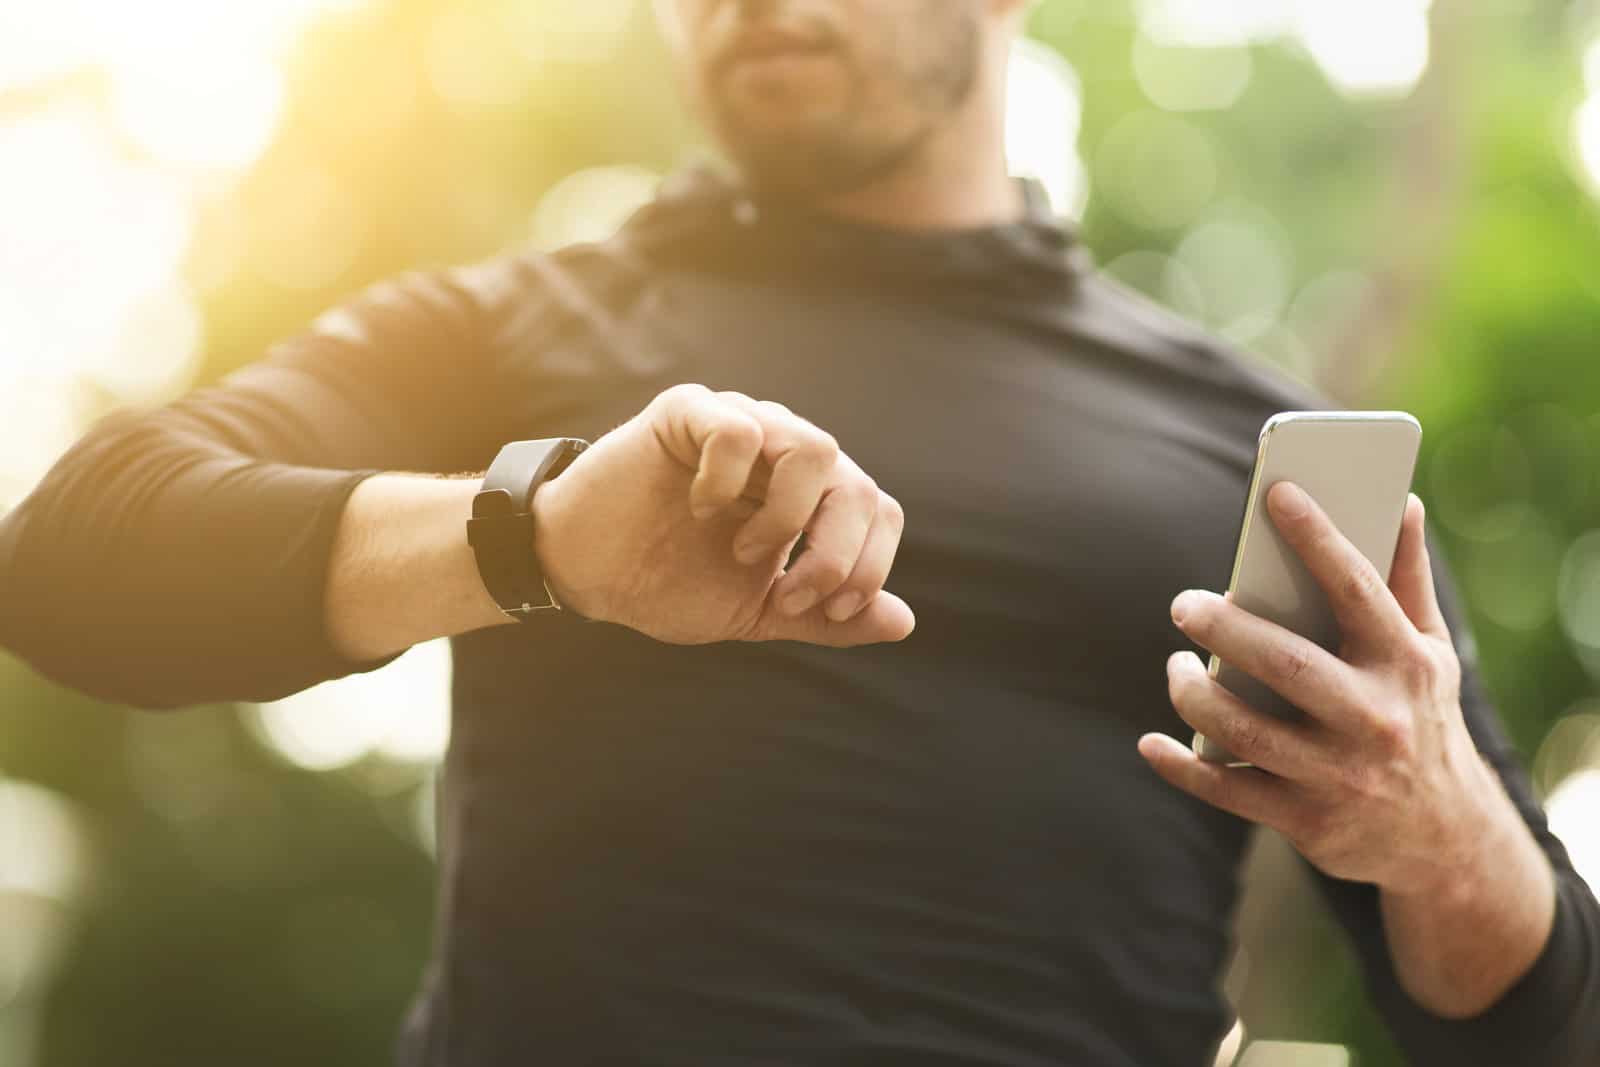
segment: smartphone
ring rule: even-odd
[[[1256,461],[1249,486],[1229,590],[1236,605],[1299,634],[1336,653],[1341,643],[1341,633],[1323,591],[1295,552],[1279,534],[1267,511],[1266,494],[1279,481],[1291,481],[1305,489],[1329,516],[1333,523],[1376,567],[1385,581],[1389,578],[1423,433],[1417,419],[1403,412],[1287,412],[1271,417],[1261,430]],[[1251,708],[1291,719],[1303,714],[1266,685],[1213,655],[1208,673]],[[1192,744],[1197,755],[1209,762],[1241,765],[1230,752],[1197,733]]]

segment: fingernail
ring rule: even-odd
[[[1187,616],[1194,606],[1197,600],[1197,594],[1193,591],[1185,591],[1175,598],[1171,606],[1171,616],[1175,624],[1181,626]]]
[[[1169,763],[1174,759],[1182,759],[1187,752],[1175,741],[1163,734],[1151,733],[1142,736],[1137,743],[1137,751],[1149,764]]]
[[[861,594],[854,592],[846,592],[836,597],[827,605],[826,612],[829,618],[836,622],[843,622],[853,616],[862,602]]]
[[[784,598],[781,605],[784,612],[792,616],[800,615],[812,607],[818,598],[815,591],[807,587],[802,587],[791,592]]]
[[[1309,512],[1309,498],[1303,490],[1293,483],[1283,482],[1274,490],[1276,509],[1283,518],[1299,519]]]
[[[1185,653],[1180,651],[1172,654],[1167,661],[1167,670],[1169,674],[1175,673],[1183,666]]]

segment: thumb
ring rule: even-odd
[[[1411,622],[1422,632],[1449,640],[1450,634],[1438,603],[1426,540],[1425,509],[1420,499],[1413,493],[1408,500],[1389,582],[1391,591]]]
[[[915,617],[910,607],[900,597],[883,590],[854,616],[842,622],[836,622],[826,617],[821,604],[795,617],[784,616],[769,599],[757,630],[757,640],[789,640],[836,648],[846,648],[869,644],[902,641],[915,627]]]

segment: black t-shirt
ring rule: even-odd
[[[1269,414],[1318,401],[1096,274],[1072,234],[1034,203],[1024,222],[938,234],[886,232],[759,205],[714,180],[690,180],[647,207],[611,242],[409,277],[376,288],[222,384],[160,411],[111,419],[90,433],[0,527],[4,641],[54,677],[109,698],[150,705],[274,697],[363,666],[340,661],[323,633],[321,605],[330,541],[347,492],[371,470],[481,471],[506,440],[606,433],[667,386],[688,380],[782,402],[826,429],[906,509],[907,529],[890,585],[916,609],[918,629],[905,643],[837,651],[786,643],[669,647],[622,628],[555,616],[457,638],[453,735],[441,797],[441,917],[435,959],[401,1043],[406,1064],[499,1065],[1197,1067],[1229,1023],[1218,989],[1248,826],[1163,784],[1134,751],[1142,731],[1185,733],[1166,696],[1164,658],[1184,643],[1167,616],[1176,591],[1225,587],[1258,429]],[[1463,1023],[1432,1018],[1402,992],[1390,968],[1372,886],[1317,880],[1360,954],[1375,1001],[1417,1064],[1569,1065],[1600,1050],[1600,911],[1547,827],[1474,675],[1454,594],[1440,583],[1467,667],[1464,705],[1471,729],[1557,868],[1560,896],[1554,935],[1532,972],[1486,1015]]]

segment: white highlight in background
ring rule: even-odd
[[[1403,96],[1412,91],[1427,70],[1430,56],[1430,34],[1427,0],[1340,0],[1305,4],[1301,11],[1299,34],[1306,47],[1332,83],[1349,96]]]
[[[75,897],[85,881],[85,845],[76,815],[67,800],[54,791],[32,783],[0,778],[0,893],[22,893],[63,902]]]
[[[1545,805],[1551,830],[1566,846],[1575,869],[1596,893],[1600,893],[1600,769],[1590,768],[1578,772],[1563,780],[1550,795]]]
[[[613,235],[629,216],[653,198],[661,181],[661,176],[643,167],[627,165],[588,168],[567,176],[545,193],[535,211],[531,225],[533,242],[542,249],[553,250],[570,244],[605,240]]]
[[[267,55],[218,56],[210,61],[190,61],[186,66],[124,75],[115,78],[112,101],[118,123],[142,150],[161,162],[192,170],[244,170],[256,162],[273,140],[284,108],[285,88],[280,67]]]
[[[1351,1067],[1351,1058],[1349,1051],[1342,1046],[1334,1045],[1279,1041],[1258,1041],[1250,1045],[1238,1061],[1237,1067]]]
[[[1285,0],[1143,0],[1139,5],[1139,16],[1142,27],[1155,40],[1165,45],[1198,47],[1230,47],[1271,39],[1292,29],[1295,5]]]
[[[294,765],[311,771],[329,771],[348,766],[372,754],[397,762],[422,765],[436,763],[444,756],[449,736],[451,660],[448,641],[440,640],[418,645],[392,663],[376,671],[326,682],[293,696],[257,707],[254,723],[267,747]]]
[[[1431,0],[1145,0],[1138,6],[1141,30],[1161,45],[1217,48],[1298,39],[1337,90],[1349,96],[1399,97],[1409,94],[1425,73],[1430,59],[1430,31],[1428,16]]]
[[[1089,184],[1084,166],[1076,151],[1081,115],[1081,94],[1076,72],[1055,50],[1032,40],[1021,39],[1013,47],[1009,72],[1005,136],[1007,160],[1012,174],[1035,179],[1044,187],[1056,213],[1080,218],[1087,204]]]
[[[1600,89],[1596,89],[1594,94],[1585,100],[1576,113],[1573,124],[1574,148],[1583,173],[1583,178],[1593,192],[1600,194]]]

